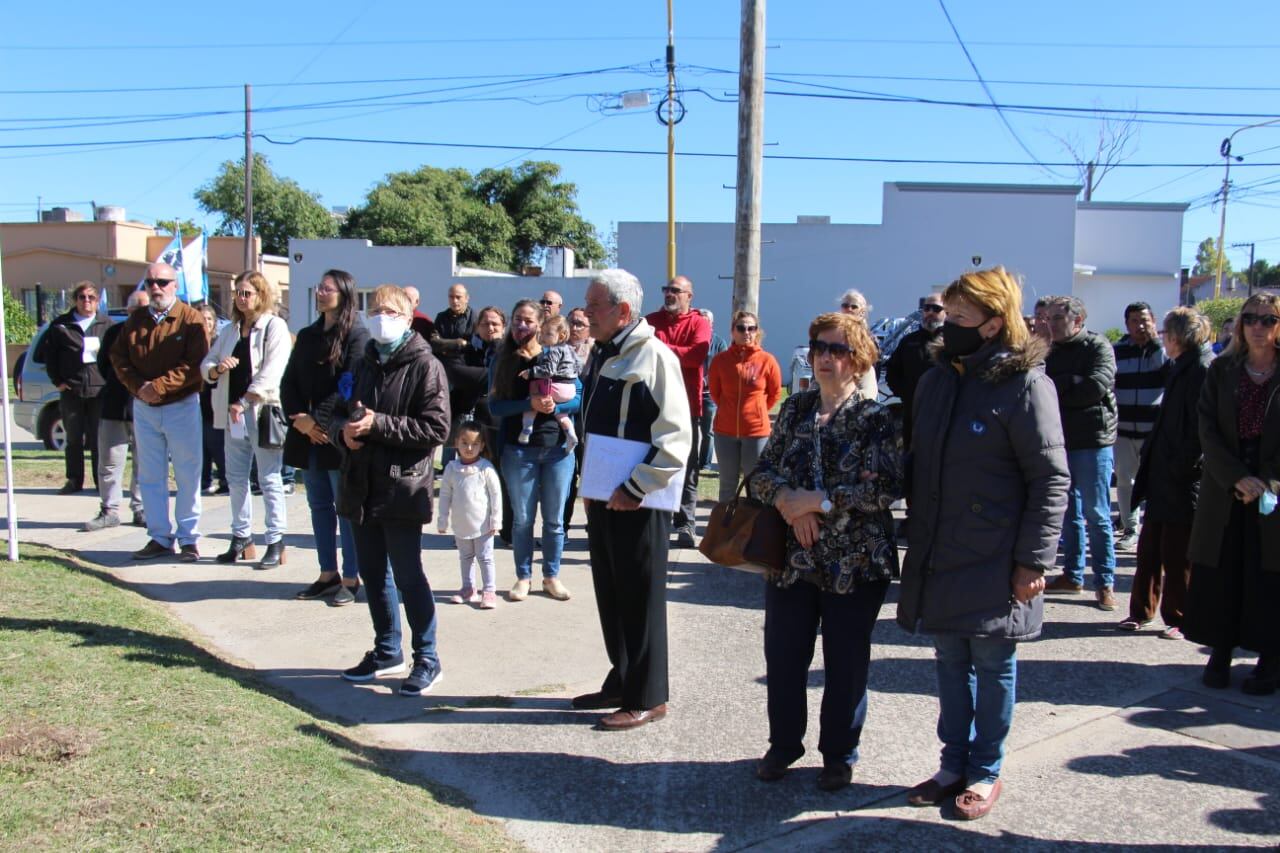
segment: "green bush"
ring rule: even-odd
[[[36,331],[36,324],[22,304],[9,290],[5,289],[3,294],[4,304],[4,327],[7,344],[26,344],[30,342]]]
[[[1125,331],[1117,327],[1113,327],[1105,330],[1102,334],[1113,344],[1117,343],[1125,334]]]
[[[1197,302],[1194,307],[1211,320],[1215,338],[1217,332],[1226,320],[1237,315],[1243,306],[1245,299],[1240,297],[1222,297],[1214,299],[1208,299]]]

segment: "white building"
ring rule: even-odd
[[[1184,204],[1077,203],[1078,186],[915,183],[886,183],[881,224],[832,224],[827,217],[800,217],[798,222],[762,225],[760,311],[767,347],[785,363],[794,346],[806,342],[808,324],[820,311],[837,310],[838,296],[849,287],[859,288],[873,305],[872,318],[907,315],[925,293],[942,288],[964,270],[1001,264],[1024,279],[1024,314],[1041,294],[1072,294],[1084,299],[1089,311],[1088,327],[1098,331],[1123,326],[1123,308],[1132,301],[1148,301],[1157,317],[1178,304]],[[694,282],[696,306],[713,310],[719,332],[726,338],[732,290],[733,223],[677,223],[677,268]],[[618,226],[619,265],[641,277],[650,310],[658,305],[658,289],[666,277],[666,223],[621,221]]]
[[[380,285],[388,283],[419,288],[421,299],[420,310],[431,318],[448,307],[447,290],[455,282],[462,282],[468,289],[471,307],[477,309],[493,303],[509,314],[514,303],[522,298],[538,299],[545,290],[555,290],[563,296],[565,313],[572,307],[582,305],[590,270],[579,270],[575,277],[543,276],[521,276],[459,267],[456,262],[456,249],[450,247],[375,246],[365,239],[289,240],[290,279],[289,308],[290,327],[294,332],[317,319],[314,301],[314,290],[326,270],[339,268],[355,276],[363,309],[365,295]]]

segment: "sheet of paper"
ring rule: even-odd
[[[629,478],[635,466],[643,461],[652,446],[646,443],[597,434],[587,434],[578,494],[585,498],[607,501],[615,489]],[[667,487],[647,494],[640,505],[645,508],[674,512],[680,505],[684,474],[683,467],[669,482]]]
[[[230,438],[237,440],[244,440],[248,438],[247,427],[247,419],[242,415],[238,421],[231,421],[228,415],[228,434]]]
[[[82,363],[88,364],[96,362],[100,350],[101,340],[98,336],[85,336],[83,340],[84,344],[82,354]]]

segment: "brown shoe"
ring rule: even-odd
[[[1073,594],[1077,594],[1083,592],[1083,584],[1073,582],[1067,575],[1062,574],[1046,585],[1045,592],[1055,592]]]
[[[1104,611],[1113,611],[1117,609],[1117,604],[1112,587],[1101,587],[1096,592],[1097,606]]]
[[[621,710],[600,719],[598,725],[601,729],[611,731],[620,731],[633,729],[665,718],[667,711],[667,707],[665,703],[651,709],[639,710]]]
[[[906,797],[908,804],[914,806],[934,806],[963,792],[967,786],[967,782],[962,777],[949,785],[943,785],[931,778],[907,790]]]
[[[958,817],[965,820],[977,820],[989,813],[999,798],[1002,790],[1002,781],[997,779],[989,795],[985,798],[972,791],[966,790],[955,798],[955,812]]]

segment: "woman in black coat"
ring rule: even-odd
[[[340,382],[327,435],[336,444],[341,442],[343,457],[337,500],[338,513],[351,522],[357,558],[373,624],[376,643],[359,664],[342,672],[348,681],[363,682],[404,671],[397,591],[410,627],[414,666],[398,691],[405,696],[420,696],[436,683],[440,674],[433,595],[421,564],[422,527],[432,519],[433,453],[450,432],[449,392],[443,369],[427,342],[411,329],[412,303],[403,288],[384,284],[371,293],[365,315],[371,339],[349,385]],[[394,585],[387,582],[388,561],[394,577]]]
[[[332,595],[334,607],[354,602],[359,588],[358,568],[350,522],[337,516],[336,503],[341,457],[326,433],[332,401],[344,376],[349,382],[354,365],[361,359],[370,337],[358,313],[354,278],[343,270],[328,270],[314,292],[319,319],[299,332],[281,383],[281,404],[292,425],[284,444],[284,464],[303,470],[320,575],[309,587],[297,593],[297,599],[314,599]],[[338,557],[339,542],[342,556],[340,577]]]
[[[1168,357],[1166,378],[1162,401],[1153,429],[1144,443],[1131,503],[1136,507],[1145,499],[1146,507],[1136,555],[1136,567],[1129,603],[1129,615],[1117,626],[1123,631],[1137,631],[1152,622],[1158,604],[1165,627],[1160,636],[1166,639],[1182,639],[1184,606],[1191,565],[1186,555],[1200,486],[1201,462],[1197,406],[1212,352],[1206,345],[1212,329],[1208,319],[1190,307],[1179,307],[1166,314],[1163,325],[1164,347]]]
[[[1210,366],[1199,402],[1199,432],[1204,458],[1199,500],[1192,528],[1190,555],[1193,565],[1184,630],[1187,638],[1213,649],[1202,678],[1207,687],[1222,688],[1229,686],[1231,659],[1235,646],[1260,653],[1257,665],[1241,687],[1247,693],[1264,696],[1275,692],[1280,677],[1280,567],[1280,510],[1267,513],[1264,507],[1280,490],[1280,297],[1264,291],[1245,301],[1228,348]]]

